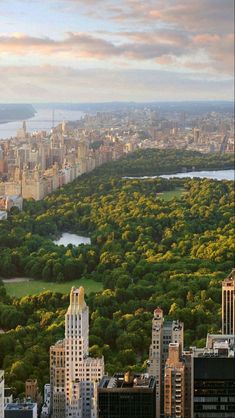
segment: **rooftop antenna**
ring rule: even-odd
[[[53,108],[52,115],[52,128],[54,128],[55,116],[55,111]]]

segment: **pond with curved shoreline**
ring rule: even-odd
[[[83,244],[91,244],[91,239],[88,237],[81,236],[76,234],[67,233],[63,233],[59,239],[52,241],[57,245],[62,245],[66,246],[70,244],[77,246]]]

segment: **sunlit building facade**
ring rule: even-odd
[[[52,413],[53,418],[96,418],[97,414],[97,398],[96,394],[97,384],[104,374],[104,362],[103,358],[93,358],[89,357],[89,311],[84,298],[84,289],[81,287],[77,289],[73,287],[70,294],[70,304],[65,317],[65,339],[59,342],[51,348],[51,381]]]
[[[149,375],[154,376],[156,380],[156,416],[160,418],[160,417],[164,417],[164,378],[165,364],[168,357],[169,343],[178,343],[183,348],[184,332],[184,327],[182,322],[176,321],[164,321],[163,311],[158,307],[154,312],[154,316],[152,322],[152,342],[150,347],[148,367],[148,371]]]
[[[222,286],[222,333],[225,334],[229,334],[234,335],[235,333],[235,270],[234,268],[227,278],[223,281]]]
[[[185,363],[181,360],[182,354],[182,350],[180,344],[176,343],[169,343],[169,355],[165,365],[164,388],[164,413],[166,418],[185,418]]]

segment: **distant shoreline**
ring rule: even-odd
[[[8,104],[4,105],[0,105],[0,124],[6,124],[20,121],[25,120],[32,118],[36,115],[37,111],[36,110],[32,105],[22,104]]]
[[[37,112],[35,112],[35,114],[31,116],[26,116],[28,117],[14,119],[5,121],[0,121],[0,125],[11,123],[15,122],[19,122],[23,120],[27,120],[33,118]]]

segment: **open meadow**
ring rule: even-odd
[[[88,294],[92,292],[98,292],[103,288],[102,284],[93,280],[87,279],[81,279],[63,283],[47,282],[40,280],[30,280],[18,282],[10,282],[10,279],[5,285],[8,295],[15,297],[20,298],[24,296],[38,294],[42,292],[48,291],[59,292],[64,294],[69,293],[72,286],[78,287],[82,285],[85,289],[85,292]]]

